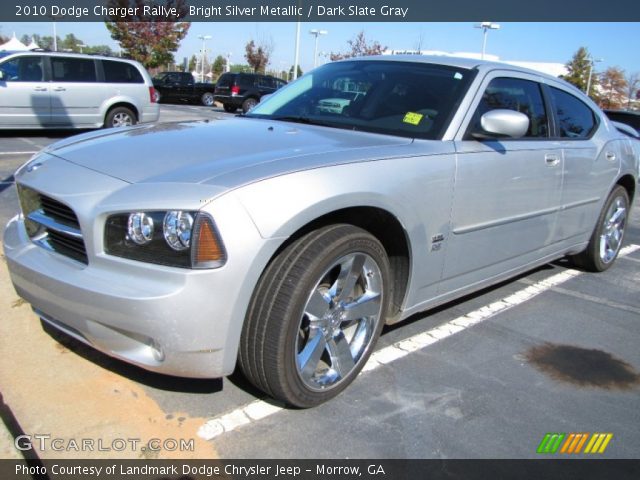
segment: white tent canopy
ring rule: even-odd
[[[12,38],[7,42],[1,45],[0,46],[0,51],[25,51],[31,49],[25,45],[20,41],[16,37],[14,33]],[[33,42],[32,40],[32,44],[36,44]]]

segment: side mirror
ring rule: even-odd
[[[503,109],[497,109],[488,112],[482,115],[480,122],[482,130],[479,132],[473,132],[472,137],[479,139],[485,139],[505,137],[512,138],[518,138],[524,136],[528,130],[529,126],[529,119],[525,114],[511,110]]]

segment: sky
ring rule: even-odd
[[[640,55],[637,50],[640,36],[640,23],[568,23],[554,22],[544,23],[504,22],[499,30],[490,30],[488,34],[486,52],[505,61],[517,61],[567,63],[580,46],[586,46],[595,59],[603,59],[595,65],[596,71],[602,71],[611,66],[617,66],[629,73],[640,72]],[[313,68],[314,37],[308,33],[312,29],[326,30],[329,34],[319,37],[318,52],[343,52],[348,50],[347,42],[363,30],[368,41],[377,41],[388,48],[397,50],[414,49],[421,45],[422,50],[480,53],[482,46],[482,30],[474,27],[474,23],[420,23],[414,22],[392,23],[343,22],[338,23],[326,22],[322,23],[302,23],[300,38],[300,65],[304,72]],[[273,44],[272,59],[268,68],[275,70],[289,70],[294,60],[296,23],[254,22],[239,23],[217,22],[194,22],[175,56],[178,63],[184,58],[200,52],[202,45],[199,35],[213,36],[206,42],[207,54],[210,58],[231,53],[231,63],[245,63],[244,47],[249,40]],[[112,39],[103,23],[93,22],[58,22],[55,27],[60,38],[71,32],[88,45],[106,44],[117,51],[117,43]],[[28,23],[6,23],[0,23],[0,35],[11,36],[14,32],[19,39],[24,34],[52,35],[53,27],[52,22]],[[325,57],[319,56],[318,65],[326,61]]]

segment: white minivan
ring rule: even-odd
[[[39,51],[22,52],[0,52],[0,129],[65,128],[92,128],[126,126],[144,122],[154,122],[158,120],[159,110],[152,81],[147,71],[136,61],[112,57]]]

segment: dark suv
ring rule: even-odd
[[[240,106],[245,114],[248,111],[258,103],[262,96],[273,93],[287,83],[279,78],[266,75],[247,73],[225,73],[217,80],[214,96],[215,100],[223,104],[224,110],[228,112],[235,112]]]

